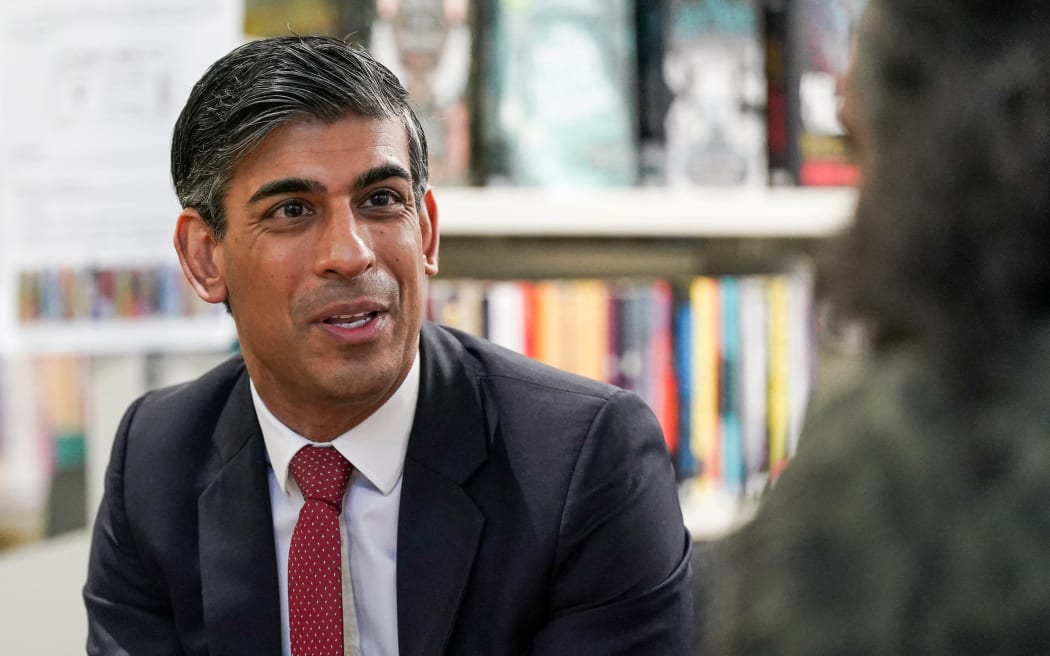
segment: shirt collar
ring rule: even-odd
[[[371,483],[385,495],[390,495],[402,474],[409,436],[414,418],[420,383],[419,354],[417,350],[408,374],[397,390],[380,408],[358,425],[326,444],[312,442],[289,428],[274,416],[258,394],[253,381],[250,385],[251,396],[263,436],[268,457],[281,489],[289,495],[289,465],[294,454],[304,446],[333,446]]]

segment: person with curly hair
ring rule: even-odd
[[[854,224],[841,239],[832,300],[840,315],[863,326],[871,344],[854,380],[818,394],[806,422],[797,456],[768,496],[753,521],[721,545],[719,579],[712,604],[717,610],[705,653],[801,655],[836,654],[1030,654],[1050,652],[1050,320],[1050,5],[1040,0],[871,0],[861,24],[843,114],[857,140],[862,173]]]

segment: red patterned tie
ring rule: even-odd
[[[293,656],[343,656],[343,626],[340,531],[339,520],[344,495],[352,470],[351,464],[334,448],[306,446],[296,453],[290,464],[290,469],[304,495],[305,501],[292,534],[288,566],[288,591],[291,652]]]

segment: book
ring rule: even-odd
[[[681,480],[693,478],[700,473],[698,459],[693,451],[691,435],[692,411],[692,361],[692,316],[691,299],[687,296],[676,300],[674,312],[675,337],[674,342],[674,352],[675,374],[679,401],[678,405],[679,411],[677,448],[673,452],[677,478]]]
[[[649,0],[635,3],[638,94],[638,128],[640,184],[647,186],[666,186],[665,145],[666,141],[665,120],[671,101],[671,93],[664,76],[664,59],[666,52],[666,33],[669,22],[668,13],[668,0]]]
[[[396,2],[379,2],[374,5],[374,20],[368,31],[368,48],[375,58],[389,68],[407,89],[411,103],[422,125],[428,144],[430,181],[439,184],[466,184],[470,175],[470,86],[472,61],[475,55],[470,0],[400,0]]]
[[[867,0],[797,0],[790,5],[788,38],[792,69],[789,73],[790,99],[797,113],[796,132],[798,155],[797,181],[804,186],[822,186],[855,185],[859,180],[859,168],[853,160],[838,114],[841,97],[841,85],[847,72],[856,30]]]
[[[784,275],[771,276],[766,284],[767,326],[768,382],[766,412],[769,436],[768,463],[771,480],[775,479],[786,465],[789,453],[788,436],[790,374],[789,369],[789,307],[789,283]]]
[[[638,178],[636,134],[634,23],[633,4],[625,0],[497,0],[493,9],[486,51],[481,54],[484,107],[484,150],[493,153],[484,173],[486,183],[565,188],[631,186]]]
[[[679,420],[679,399],[676,378],[674,372],[675,365],[673,344],[674,334],[673,324],[674,318],[674,292],[670,283],[664,280],[656,280],[650,284],[650,314],[649,366],[651,373],[651,396],[648,400],[660,424],[669,452],[674,453],[678,446]]]
[[[735,277],[727,276],[720,279],[718,287],[718,296],[720,323],[719,358],[719,410],[723,484],[726,490],[737,497],[743,493],[746,475],[744,447],[742,439],[739,379],[741,374],[741,344],[738,282]]]
[[[789,0],[764,0],[763,10],[764,65],[766,82],[766,123],[768,178],[771,186],[794,186],[799,184],[798,175],[799,170],[797,93],[791,82],[793,55],[789,45]]]
[[[691,417],[690,444],[693,453],[700,461],[699,477],[704,485],[709,487],[722,484],[722,465],[719,411],[719,382],[720,370],[719,355],[720,323],[717,278],[702,276],[691,281],[689,294],[692,314],[691,352],[692,356],[691,391],[692,413]]]
[[[768,367],[767,344],[767,320],[765,288],[765,278],[758,276],[745,276],[738,279],[739,327],[740,338],[738,396],[741,438],[745,470],[745,495],[756,498],[765,488],[768,478],[768,442],[767,405]]]
[[[663,74],[672,96],[665,118],[665,177],[669,185],[765,185],[767,178],[765,107],[766,95],[760,14],[756,0],[670,0],[666,28]]]
[[[511,281],[500,281],[489,285],[486,291],[487,338],[495,343],[522,354],[527,354],[526,334],[529,328],[526,323],[527,319],[526,294],[526,283]]]

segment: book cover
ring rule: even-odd
[[[638,128],[640,183],[646,186],[666,186],[665,157],[666,138],[664,120],[671,102],[671,93],[664,76],[663,67],[666,50],[667,27],[669,23],[668,12],[668,0],[649,0],[635,3],[638,97]]]
[[[856,29],[867,0],[798,0],[790,5],[790,20],[789,42],[793,69],[789,81],[797,113],[798,181],[805,186],[855,185],[859,179],[859,170],[852,157],[838,114],[841,97],[841,84],[847,71]]]
[[[666,178],[670,185],[763,185],[767,182],[765,106],[766,87],[758,0],[669,0],[663,71],[672,98],[665,118]]]
[[[439,184],[466,184],[470,174],[470,110],[469,87],[474,50],[470,0],[383,0],[375,4],[375,19],[369,29],[368,50],[396,75],[408,91],[413,108],[420,120],[427,138],[431,182]]]
[[[766,82],[766,122],[768,173],[770,186],[794,186],[799,184],[798,175],[799,170],[797,93],[791,82],[791,73],[794,69],[792,52],[789,45],[789,0],[765,0],[763,8],[764,62]]]
[[[482,55],[485,105],[483,120],[487,125],[485,150],[496,153],[485,176],[490,184],[571,188],[633,185],[638,178],[635,91],[635,36],[633,4],[625,0],[497,0],[487,50]]]

